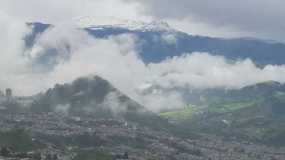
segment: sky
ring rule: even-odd
[[[269,39],[285,42],[283,30],[284,23],[281,19],[285,13],[285,2],[274,0],[269,1],[261,0],[242,1],[220,0],[214,4],[211,0],[181,0],[177,1],[169,0],[70,0],[0,0],[0,29],[1,33],[0,40],[0,89],[12,88],[17,95],[32,95],[44,91],[57,83],[68,83],[79,77],[97,74],[106,79],[122,92],[152,110],[157,111],[166,107],[180,107],[186,105],[180,92],[174,90],[170,92],[163,92],[163,88],[167,90],[179,87],[190,89],[194,87],[203,89],[219,87],[230,88],[240,88],[244,86],[271,80],[285,82],[285,65],[277,66],[268,65],[263,68],[259,68],[249,59],[233,62],[229,62],[226,58],[219,56],[214,56],[208,53],[195,53],[180,57],[175,57],[158,63],[144,64],[135,49],[139,42],[135,35],[127,35],[113,36],[106,39],[97,39],[80,30],[76,29],[78,20],[84,17],[97,24],[119,23],[123,20],[132,20],[149,22],[156,20],[167,22],[175,28],[193,34],[224,37],[238,37],[242,36]],[[59,59],[59,63],[50,71],[37,72],[32,61],[40,55],[40,51],[50,47],[58,50],[61,54],[65,54],[65,44],[69,44],[71,57],[68,61]],[[26,51],[22,38],[31,31],[24,23],[38,21],[53,24],[57,26],[49,30],[42,35],[31,50]],[[171,43],[175,43],[175,37],[167,35],[163,38]],[[162,89],[150,89],[154,86]]]
[[[285,2],[281,0],[243,0],[239,1],[233,0],[221,0],[217,1],[207,0],[181,0],[177,1],[169,0],[128,0],[131,1],[138,2],[144,6],[144,13],[153,17],[178,21],[184,21],[184,23],[188,23],[188,27],[199,24],[206,30],[212,30],[208,28],[213,28],[218,31],[227,32],[226,34],[231,34],[237,36],[246,36],[247,33],[250,36],[261,37],[267,39],[271,39],[284,41],[284,32],[285,22],[282,20],[285,15]]]
[[[107,23],[116,19],[127,19],[147,21],[157,20],[166,21],[174,27],[180,30],[193,34],[224,37],[253,37],[280,41],[284,42],[285,32],[284,34],[285,22],[282,20],[285,15],[285,2],[281,0],[244,0],[240,1],[232,0],[221,0],[213,2],[212,0],[181,0],[177,1],[169,0],[84,0],[27,0],[23,1],[17,0],[0,0],[0,11],[5,13],[14,18],[24,21],[39,21],[56,24],[57,23],[68,23],[73,19],[86,16],[90,16],[94,18],[96,23]]]

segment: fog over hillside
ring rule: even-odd
[[[256,66],[250,59],[233,61],[220,56],[216,56],[206,53],[194,53],[190,55],[185,53],[184,56],[170,58],[158,63],[153,63],[145,64],[139,56],[135,47],[139,42],[136,36],[131,34],[125,34],[116,36],[112,36],[106,39],[95,39],[86,32],[77,29],[75,25],[69,24],[56,26],[43,33],[37,40],[34,46],[28,50],[24,50],[24,44],[23,37],[30,32],[29,28],[16,21],[12,21],[7,17],[1,28],[7,31],[1,38],[2,49],[1,67],[1,71],[3,75],[0,80],[0,84],[1,88],[9,87],[14,89],[18,95],[31,95],[45,90],[57,83],[63,83],[70,82],[79,77],[96,74],[101,76],[111,82],[116,87],[129,96],[152,109],[156,110],[166,106],[173,107],[179,107],[184,105],[180,92],[175,90],[167,94],[154,89],[150,94],[143,94],[144,90],[152,86],[159,86],[165,89],[171,89],[177,87],[187,88],[190,90],[194,88],[202,89],[211,88],[238,88],[257,83],[271,80],[281,82],[285,82],[285,67],[282,65],[268,65],[262,68]],[[45,61],[43,65],[35,61],[43,53],[42,51],[48,48],[55,48],[60,54],[54,62]],[[52,68],[44,68],[50,65]]]

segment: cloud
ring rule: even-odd
[[[3,68],[8,67],[12,67],[9,69],[13,70],[13,68],[16,64],[16,66],[21,65],[24,61],[25,60],[14,61],[14,57],[20,56],[19,55],[19,51],[23,51],[24,44],[22,39],[24,34],[28,32],[28,28],[24,25],[26,24],[16,21],[10,19],[11,17],[2,12],[0,12],[0,27],[2,34],[1,32],[0,43],[1,53],[2,53],[0,61],[0,67]]]
[[[221,56],[214,56],[207,53],[199,53],[185,54],[184,56],[171,58],[159,63],[144,64],[136,52],[136,45],[140,45],[137,37],[133,35],[128,34],[117,36],[112,36],[107,39],[95,39],[87,34],[87,33],[72,27],[68,28],[61,26],[52,29],[42,35],[34,47],[37,48],[54,47],[60,51],[68,43],[70,47],[70,56],[68,59],[62,58],[56,66],[51,71],[44,73],[30,73],[28,79],[32,80],[29,85],[34,88],[23,88],[17,88],[25,93],[35,93],[47,89],[56,83],[63,83],[70,82],[79,77],[96,74],[106,79],[117,88],[130,97],[154,111],[167,108],[180,107],[187,104],[182,97],[184,96],[177,90],[163,93],[161,89],[185,88],[190,90],[194,88],[200,89],[221,87],[222,88],[240,88],[244,86],[266,81],[273,80],[281,82],[285,82],[285,66],[275,66],[269,65],[264,68],[258,68],[250,59],[239,61],[230,61]],[[38,57],[36,53],[34,57]]]
[[[95,39],[83,31],[78,29],[74,25],[73,27],[62,25],[53,28],[43,33],[39,38],[32,49],[23,54],[24,50],[23,46],[22,37],[29,31],[23,31],[12,40],[14,41],[18,39],[22,43],[15,43],[14,45],[17,49],[14,56],[10,60],[14,62],[21,61],[21,65],[13,65],[13,71],[8,67],[8,63],[1,63],[3,66],[2,77],[10,77],[0,79],[0,88],[13,88],[15,94],[20,95],[32,95],[46,90],[57,83],[66,83],[71,82],[79,77],[97,74],[108,80],[117,88],[140,103],[146,105],[152,110],[158,110],[162,107],[171,104],[178,106],[182,105],[181,99],[177,93],[168,94],[169,98],[165,99],[163,94],[142,95],[138,89],[147,80],[153,76],[151,72],[148,68],[138,56],[135,49],[136,47],[137,37],[130,35],[126,35],[114,36],[107,39]],[[58,63],[50,70],[38,70],[38,67],[42,65],[37,63],[36,59],[44,54],[50,54],[44,51],[49,48],[53,48],[59,51],[60,56],[56,57]],[[1,57],[6,57],[3,62],[7,61],[11,52],[5,52]],[[69,47],[69,57],[63,56],[67,54],[64,48],[67,44]]]
[[[279,66],[268,65],[263,68],[259,68],[249,59],[238,61],[233,62],[228,60],[221,56],[214,56],[207,53],[194,53],[190,54],[185,54],[185,56],[172,58],[160,63],[154,64],[150,64],[148,67],[153,73],[157,77],[153,78],[153,83],[156,85],[162,86],[163,88],[186,87],[202,89],[211,88],[239,88],[261,82],[275,80],[273,81],[285,82],[285,76],[282,75],[285,73],[285,65]]]
[[[57,105],[54,110],[56,113],[67,116],[68,114],[69,116],[69,111],[71,107],[70,104],[65,104],[67,105]]]
[[[12,16],[27,22],[34,21],[38,21],[55,24],[59,24],[69,22],[73,19],[88,16],[93,17],[94,22],[100,23],[102,21],[107,21],[112,19],[112,17],[121,17],[125,19],[135,19],[139,16],[136,11],[138,5],[134,4],[127,4],[120,0],[103,0],[105,1],[97,0],[82,0],[78,1],[74,0],[29,0],[22,1],[14,0],[0,0],[0,7],[2,11]]]
[[[25,25],[21,25],[19,20],[11,19],[7,16],[1,16],[1,29],[5,31],[0,39],[1,51],[0,67],[1,73],[0,84],[0,88],[12,87],[16,94],[21,95],[31,95],[45,90],[57,83],[67,83],[72,81],[79,77],[97,74],[107,80],[117,88],[136,101],[154,111],[159,111],[160,109],[180,107],[186,105],[182,93],[174,88],[182,87],[187,89],[196,88],[200,89],[220,87],[229,88],[238,88],[255,83],[272,80],[281,82],[285,82],[285,66],[277,66],[269,65],[259,69],[250,59],[239,61],[230,61],[220,56],[214,56],[207,53],[199,53],[185,54],[184,56],[171,58],[159,63],[144,64],[136,52],[136,45],[140,45],[137,37],[133,35],[129,34],[114,36],[104,39],[96,39],[85,32],[76,28],[76,26],[61,24],[43,33],[43,35],[37,39],[37,42],[30,52],[24,53],[23,42],[22,37],[30,31]],[[35,63],[37,58],[43,54],[50,54],[43,51],[48,48],[53,48],[59,51],[60,55],[57,58],[57,62],[52,69],[40,71],[35,69],[41,64]],[[172,92],[164,92],[160,89],[170,89]],[[68,45],[68,52],[65,50]]]
[[[163,41],[170,45],[177,45],[177,38],[175,34],[170,34],[167,33],[163,34],[161,38],[162,38]]]
[[[1,72],[0,81],[0,88],[8,87],[6,88],[11,87],[17,84],[18,86],[22,85],[23,88],[25,88],[24,84],[21,85],[22,79],[26,79],[26,75],[30,72],[26,67],[29,60],[23,56],[24,43],[23,38],[25,34],[29,32],[29,30],[25,24],[20,20],[15,19],[5,13],[0,11],[0,28],[1,32],[0,43],[0,74]]]
[[[216,2],[209,0],[181,0],[177,1],[169,0],[125,0],[142,4],[141,11],[145,14],[155,17],[158,19],[172,19],[179,23],[179,21],[187,20],[190,22],[189,27],[194,23],[194,25],[201,24],[200,26],[209,26],[206,28],[215,28],[219,30],[224,27],[223,31],[230,32],[233,30],[241,32],[250,33],[250,36],[256,36],[271,39],[280,40],[284,41],[284,34],[283,29],[285,24],[283,20],[282,20],[285,15],[285,2],[281,0],[270,0],[272,1],[262,0],[239,1],[231,0],[220,0]]]
[[[125,114],[126,113],[128,109],[126,108],[129,106],[128,102],[122,103],[120,100],[120,96],[122,96],[118,93],[116,92],[112,92],[108,94],[104,100],[102,104],[100,104],[100,107],[104,109],[105,108],[106,108],[110,109],[111,113],[115,116],[121,117],[120,116],[121,114]]]

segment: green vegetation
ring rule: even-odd
[[[79,153],[74,159],[75,160],[112,160],[114,159],[112,155],[108,153],[102,152],[96,151],[98,152],[85,151],[83,151]]]
[[[178,120],[189,120],[193,118],[194,114],[198,112],[200,110],[202,110],[197,106],[193,105],[189,105],[187,106],[182,109],[176,111],[172,111],[161,113],[160,116],[167,119]]]
[[[251,107],[258,103],[258,101],[256,100],[252,101],[240,102],[231,103],[228,103],[216,105],[215,103],[215,105],[211,105],[207,108],[208,112],[213,113],[219,113],[219,114],[232,112],[237,110],[249,107]]]
[[[259,102],[257,100],[255,101],[238,102],[232,103],[228,103],[214,104],[207,107],[204,107],[192,105],[191,104],[183,108],[183,109],[172,111],[160,113],[160,116],[164,118],[172,120],[183,121],[187,120],[187,121],[191,120],[196,116],[194,115],[199,115],[199,113],[203,113],[202,112],[210,114],[222,114],[232,112],[241,109],[254,106],[254,105]]]
[[[38,148],[42,146],[40,144],[36,144],[33,142],[31,137],[28,132],[22,129],[15,129],[5,132],[1,132],[0,135],[0,142],[1,146],[7,146],[11,147],[17,151],[28,151]]]
[[[199,106],[190,105],[182,109],[160,113],[161,117],[178,122],[177,125],[188,126],[194,134],[202,134],[200,133],[213,134],[228,137],[237,137],[246,140],[264,143],[271,145],[285,146],[285,142],[284,138],[285,132],[285,127],[284,123],[285,119],[285,92],[273,92],[272,94],[260,97],[238,100],[232,97],[233,101],[224,101],[222,100],[211,103],[207,106],[203,107]]]

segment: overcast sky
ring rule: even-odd
[[[177,1],[169,0],[133,0],[138,1],[145,6],[145,13],[153,16],[159,18],[173,19],[176,20],[178,19],[191,20],[195,23],[202,23],[206,25],[211,26],[215,28],[226,28],[259,34],[262,35],[267,35],[273,38],[274,37],[279,38],[284,37],[283,31],[285,26],[285,22],[282,20],[285,15],[285,2],[281,0],[243,0],[239,1],[233,0],[221,0],[217,1],[209,0],[181,0]]]
[[[22,21],[41,21],[51,23],[64,23],[83,16],[90,16],[94,17],[96,23],[107,23],[113,19],[127,19],[147,21],[156,20],[161,20],[166,21],[176,28],[189,33],[214,36],[229,37],[239,37],[243,36],[277,40],[285,42],[285,22],[283,18],[285,15],[285,2],[282,0],[243,0],[239,1],[233,0],[220,0],[218,1],[206,0],[121,0],[0,0],[0,12],[1,12]]]

